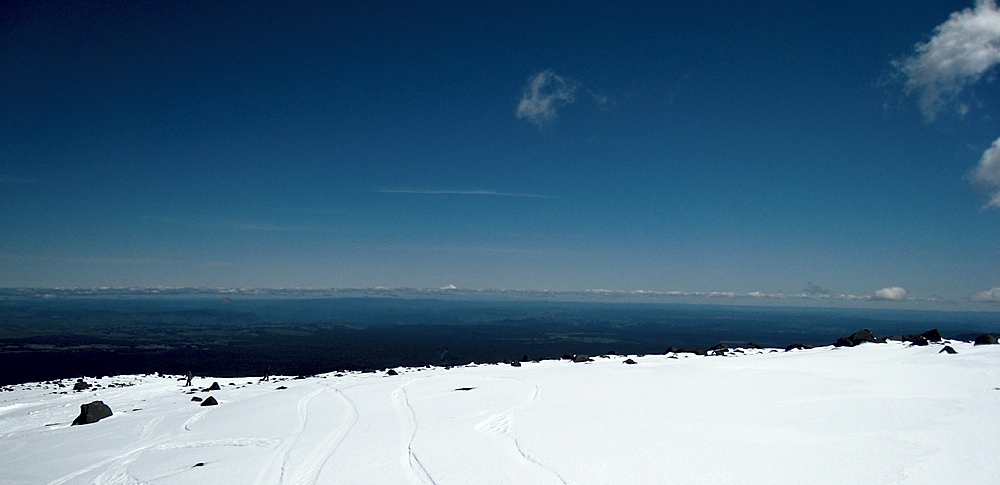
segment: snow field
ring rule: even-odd
[[[941,344],[918,348],[892,342],[847,348],[824,347],[790,352],[751,350],[737,356],[632,356],[638,365],[623,365],[626,356],[596,359],[592,362],[542,361],[517,368],[506,365],[480,365],[454,368],[397,369],[400,374],[327,374],[299,380],[281,378],[260,384],[254,379],[195,379],[198,387],[218,381],[223,389],[193,395],[215,397],[221,405],[201,408],[175,376],[120,376],[87,381],[104,387],[76,393],[47,383],[17,385],[0,395],[0,482],[8,484],[131,483],[177,484],[202,483],[309,484],[313,483],[556,484],[716,483],[720,480],[754,484],[878,484],[993,483],[1000,468],[994,455],[1000,447],[995,415],[1000,406],[1000,347],[949,341],[958,355],[938,354]],[[115,415],[87,426],[69,426],[83,403],[102,399]]]

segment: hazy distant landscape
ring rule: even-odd
[[[772,348],[799,342],[826,345],[861,328],[870,328],[879,336],[912,333],[937,328],[948,338],[972,339],[976,334],[1000,331],[1000,315],[993,313],[629,303],[526,301],[485,301],[360,297],[303,299],[289,298],[204,298],[148,295],[129,298],[86,297],[68,298],[9,298],[0,302],[0,384],[85,376],[150,373],[244,376],[260,375],[268,365],[274,374],[307,375],[338,370],[382,369],[395,366],[453,365],[480,362],[557,357],[569,352],[593,355],[608,353],[635,354],[663,353],[667,347],[708,347],[722,342],[741,345],[751,342]]]

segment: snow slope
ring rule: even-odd
[[[457,368],[397,369],[400,375],[370,374],[325,375],[260,383],[255,379],[195,379],[201,388],[219,380],[222,390],[194,394],[200,397],[214,396],[221,405],[201,408],[177,376],[121,376],[88,381],[102,388],[75,392],[51,383],[10,386],[0,397],[0,484],[116,483],[191,484],[407,483],[466,484],[656,483],[865,484],[998,483],[1000,438],[996,415],[1000,408],[1000,347],[951,342],[958,355],[940,354],[941,344],[915,348],[893,342],[848,348],[825,347],[789,352],[750,350],[736,356],[633,356],[637,365],[622,364],[626,357],[597,358],[592,362],[545,361],[521,366],[482,365]],[[81,404],[100,399],[113,409],[114,415],[91,425],[70,426]]]

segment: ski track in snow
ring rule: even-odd
[[[405,451],[402,462],[403,467],[405,471],[412,475],[415,480],[421,483],[435,485],[436,483],[424,467],[415,453],[413,449],[413,444],[418,428],[418,424],[415,413],[409,402],[405,387],[424,379],[422,379],[412,381],[399,387],[392,393],[392,397],[396,405],[397,412],[405,423],[405,426],[408,431],[408,436],[405,436]]]
[[[256,484],[260,485],[264,483],[284,483],[286,471],[290,458],[290,454],[298,439],[305,429],[306,422],[308,415],[308,407],[311,400],[317,395],[322,392],[321,388],[299,399],[296,406],[297,424],[295,431],[288,438],[284,439],[281,445],[275,454],[257,477]],[[273,479],[273,475],[276,468],[279,472],[277,479]]]
[[[350,409],[350,415],[347,422],[335,432],[331,434],[328,439],[323,443],[325,450],[324,455],[321,462],[317,461],[318,465],[315,469],[311,479],[311,483],[318,483],[320,474],[352,429],[358,420],[359,416],[358,410],[356,404],[339,389],[334,389],[337,395],[349,405]]]
[[[279,483],[301,484],[308,483],[314,484],[318,482],[322,470],[335,453],[358,419],[358,413],[355,404],[338,389],[333,388],[322,391],[322,396],[329,396],[347,404],[348,410],[341,425],[332,432],[328,433],[315,445],[310,442],[303,446],[292,445],[283,464],[282,476]],[[307,403],[303,425],[306,432],[311,429],[322,430],[326,426],[307,426],[310,416]],[[315,392],[311,397],[309,404],[320,395]],[[300,453],[304,455],[300,457],[294,456],[292,452]],[[302,433],[300,433],[297,441],[301,440]],[[289,465],[294,461],[294,466]]]
[[[484,432],[500,434],[512,437],[514,445],[519,455],[527,462],[542,469],[551,474],[563,484],[567,484],[566,480],[554,469],[544,464],[535,458],[523,448],[516,436],[512,431],[513,418],[516,413],[526,408],[536,400],[539,394],[539,390],[537,384],[531,384],[533,389],[532,396],[524,402],[509,411],[491,417],[477,425],[476,429]],[[520,379],[495,377],[492,379],[508,379],[523,384],[528,384]]]

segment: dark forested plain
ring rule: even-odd
[[[150,373],[211,375],[221,377],[256,376],[269,366],[273,375],[308,375],[339,370],[382,369],[399,366],[450,365],[556,357],[566,354],[663,354],[668,347],[708,347],[721,342],[734,346],[750,343],[779,348],[799,341],[826,346],[841,337],[867,327],[879,336],[912,333],[938,328],[945,337],[971,340],[976,334],[1000,332],[1000,316],[995,313],[907,311],[782,307],[755,307],[671,304],[492,301],[459,301],[381,298],[262,299],[128,297],[124,298],[13,299],[0,301],[0,385],[74,377]]]

